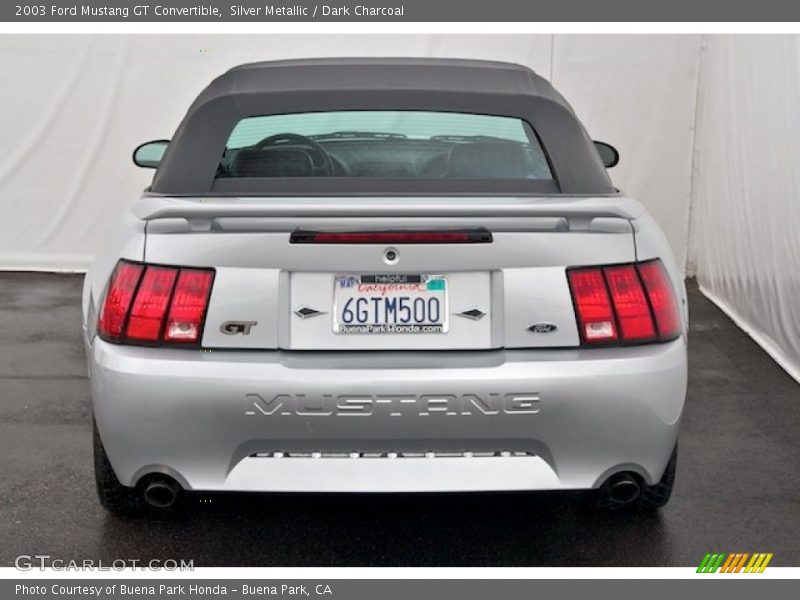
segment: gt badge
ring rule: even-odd
[[[249,335],[252,327],[257,325],[257,321],[226,321],[220,326],[220,330],[223,334],[230,335],[242,334],[243,335]]]

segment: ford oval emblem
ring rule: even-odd
[[[553,323],[545,322],[540,323],[535,323],[528,327],[527,329],[533,333],[551,333],[557,330],[557,326]]]

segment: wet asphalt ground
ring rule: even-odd
[[[691,326],[689,395],[682,432],[676,488],[672,501],[659,513],[593,513],[573,494],[524,494],[351,496],[311,495],[220,495],[188,498],[180,514],[124,520],[106,514],[95,499],[91,452],[90,402],[80,330],[80,275],[0,273],[0,566],[12,566],[17,554],[46,554],[66,560],[186,559],[200,566],[695,566],[706,552],[774,552],[773,566],[800,566],[800,387],[690,283]]]

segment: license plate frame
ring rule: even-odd
[[[336,274],[333,279],[332,320],[333,333],[337,335],[429,335],[446,334],[449,330],[449,302],[450,288],[447,276],[443,274],[415,273],[367,273],[363,274]],[[391,296],[398,305],[403,293],[415,295],[410,300],[410,321],[390,323],[380,323],[377,318],[364,323],[347,321],[343,318],[344,305],[348,299],[345,291],[357,285],[369,285],[373,294],[369,298]],[[414,321],[414,309],[419,314],[419,303],[413,301],[425,297],[429,299],[438,298],[439,319],[435,322]],[[374,303],[368,310],[376,317],[378,309]],[[386,302],[380,303],[383,307],[384,317],[388,318]],[[350,299],[368,296],[349,295]],[[425,310],[432,307],[430,303],[425,303]],[[424,285],[426,290],[419,290],[419,285]]]

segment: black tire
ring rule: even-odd
[[[135,488],[122,485],[117,478],[109,461],[96,426],[93,420],[93,438],[95,477],[97,494],[101,504],[107,511],[120,516],[134,516],[142,513],[146,510],[146,505],[142,497]]]
[[[602,510],[636,509],[647,510],[654,510],[659,509],[666,505],[671,496],[676,476],[677,460],[677,444],[660,480],[652,486],[644,485],[640,477],[635,476],[642,489],[636,500],[629,502],[621,502],[612,498],[609,491],[609,484],[615,477],[609,478],[599,489],[591,491],[590,498],[590,506],[595,509]]]

